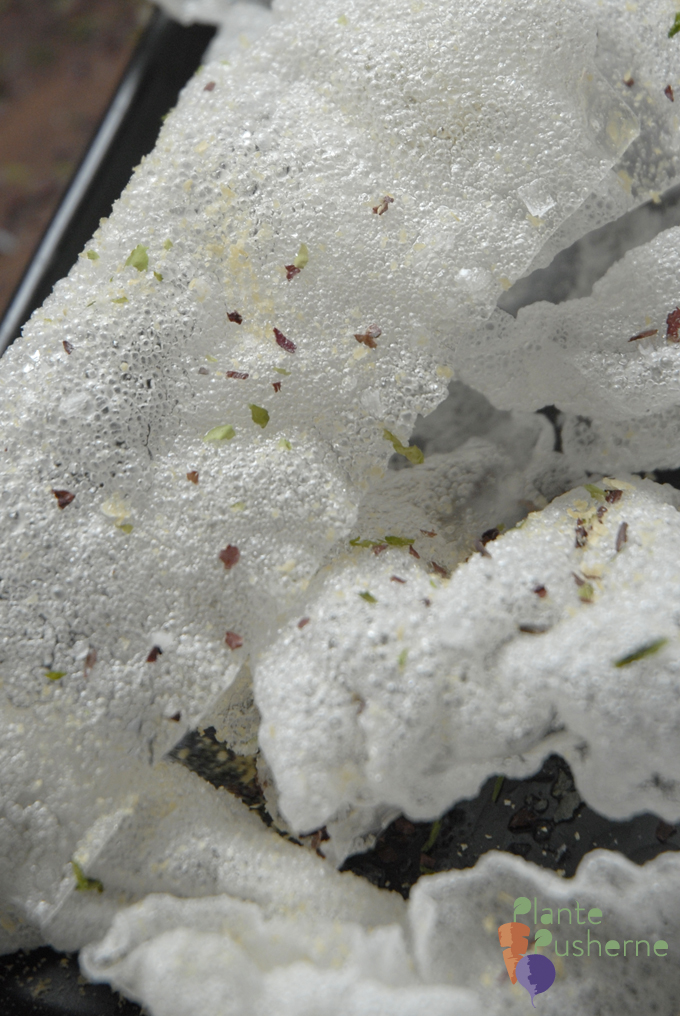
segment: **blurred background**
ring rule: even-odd
[[[0,318],[4,312],[38,243],[104,115],[153,11],[149,0],[0,0]]]

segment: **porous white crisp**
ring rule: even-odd
[[[680,228],[664,231],[655,239],[626,253],[593,288],[593,295],[556,304],[540,302],[521,309],[516,319],[497,309],[458,363],[460,375],[468,384],[484,392],[499,409],[538,409],[547,405],[559,406],[562,411],[600,422],[642,420],[642,427],[650,427],[649,418],[676,408],[680,402],[680,300],[677,282],[680,265]],[[650,450],[649,468],[653,465],[654,450]]]
[[[355,547],[356,560],[330,573],[309,611],[310,623],[300,630],[294,623],[261,662],[255,674],[256,701],[262,717],[260,742],[276,778],[280,809],[296,831],[307,832],[356,809],[393,806],[413,819],[434,818],[462,797],[473,796],[491,772],[528,776],[552,750],[569,760],[581,795],[599,812],[619,819],[647,809],[672,820],[680,806],[677,740],[680,717],[677,704],[679,663],[677,602],[680,589],[680,521],[675,490],[645,481],[604,480],[561,496],[516,528],[488,543],[447,580],[433,564],[428,576],[405,548],[389,547],[377,557],[367,548]]]
[[[260,718],[261,772],[277,781],[271,804],[297,832],[329,827],[329,858],[339,861],[398,811],[431,818],[494,772],[526,774],[551,750],[563,752],[588,803],[614,817],[647,807],[672,820],[678,814],[676,609],[680,536],[673,492],[646,482],[584,477],[594,461],[634,458],[636,470],[674,464],[676,399],[673,350],[652,342],[614,356],[607,304],[622,299],[621,328],[636,314],[635,293],[651,297],[659,322],[672,292],[673,255],[666,240],[639,251],[564,315],[564,357],[540,346],[548,380],[529,358],[510,402],[497,394],[514,381],[504,332],[493,330],[498,295],[586,224],[625,208],[677,179],[675,100],[658,90],[677,67],[671,3],[619,6],[578,0],[482,0],[472,4],[287,1],[273,12],[186,2],[178,14],[224,19],[220,58],[198,71],[111,215],[3,360],[0,375],[0,952],[45,943],[72,950],[106,937],[84,955],[85,969],[164,1014],[314,1012],[410,1014],[495,1011],[486,981],[460,976],[452,986],[425,968],[424,887],[409,941],[401,898],[344,874],[265,827],[239,803],[162,759],[188,728],[214,722],[239,749],[251,751]],[[548,394],[561,400],[562,454],[547,419],[529,416]],[[602,394],[607,410],[583,420],[578,385]],[[241,23],[254,38],[272,24],[244,56],[228,34]],[[624,912],[638,890],[613,864]],[[469,908],[476,873],[450,877]],[[456,967],[475,969],[465,936],[456,951]],[[585,341],[584,308],[598,317],[597,340]],[[624,53],[638,79],[635,87],[619,80]],[[591,1012],[587,976],[575,1011]],[[457,903],[442,922],[474,918]],[[672,861],[657,861],[652,870],[675,876]],[[632,262],[647,273],[636,290]],[[385,471],[394,454],[407,469]],[[485,377],[465,373],[475,359]]]
[[[640,992],[645,991],[645,1009],[672,1012],[680,986],[671,950],[679,929],[680,867],[676,855],[667,853],[640,868],[611,851],[598,850],[587,856],[574,879],[566,880],[508,854],[489,852],[472,871],[447,872],[419,880],[408,906],[410,934],[405,938],[400,925],[384,925],[369,931],[347,922],[330,927],[294,918],[265,919],[257,905],[214,896],[198,901],[154,895],[117,916],[104,940],[83,950],[80,960],[89,979],[105,981],[149,1007],[156,1016],[193,1016],[232,1013],[242,1016],[263,1016],[274,1008],[288,1016],[318,1012],[414,1016],[425,1011],[450,1016],[524,1014],[530,1001],[522,986],[509,981],[499,944],[498,927],[514,919],[513,902],[520,896],[530,899],[531,913],[519,917],[534,931],[544,927],[539,918],[552,916],[552,944],[535,950],[549,956],[557,970],[556,982],[539,999],[541,1010],[552,1016],[573,1012],[591,1016],[604,1012],[632,1016],[640,1011]],[[591,955],[580,961],[577,949],[587,949],[590,931]],[[618,943],[618,959],[613,945],[606,956],[606,943]],[[534,921],[533,900],[540,923]]]

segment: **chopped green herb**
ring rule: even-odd
[[[96,303],[96,299],[95,301],[92,301],[85,306],[88,308],[92,306]]]
[[[264,429],[267,425],[269,421],[269,415],[267,410],[254,404],[249,404],[251,415],[253,422]]]
[[[72,859],[71,864],[76,883],[76,891],[95,891],[102,893],[104,889],[102,882],[96,879],[89,878],[84,874],[80,865]]]
[[[586,582],[578,587],[578,595],[580,600],[584,602],[591,603],[593,599],[594,591],[592,584]]]
[[[273,367],[274,371],[282,375],[286,376],[290,376],[291,372],[289,372],[286,370],[282,368],[277,367]]]
[[[127,297],[123,296],[124,297],[114,298],[111,302],[118,304],[123,304],[128,302],[128,301]]]
[[[605,500],[605,492],[600,488],[594,485],[590,484],[584,484],[584,487],[590,494],[594,499],[604,502]]]
[[[206,360],[210,362],[218,362],[217,358],[210,355],[208,355],[207,357],[206,355]]]
[[[663,648],[668,642],[667,638],[662,637],[643,645],[629,654],[614,661],[614,666],[620,668],[647,657],[655,654]]]
[[[374,604],[378,602],[376,598],[368,591],[359,592],[359,596],[367,602]]]
[[[441,831],[441,820],[437,819],[433,824],[431,828],[430,833],[426,842],[421,849],[421,853],[427,854],[427,853],[434,845]]]
[[[672,38],[680,32],[680,12],[676,13],[674,22],[672,26],[668,32],[668,37]]]
[[[362,540],[357,537],[349,541],[350,546],[357,547],[366,548],[370,548],[380,545],[375,541],[368,540],[366,539]]]
[[[422,450],[415,445],[405,446],[400,442],[398,438],[386,429],[383,429],[383,437],[387,440],[391,442],[394,448],[395,452],[404,456],[414,464],[421,464],[424,460],[424,456]]]
[[[125,263],[125,267],[130,266],[141,272],[148,270],[148,258],[147,247],[139,244],[131,253]]]
[[[303,269],[308,264],[309,256],[309,252],[306,244],[302,243],[299,248],[298,253],[294,259],[294,266],[299,269]]]
[[[496,803],[499,797],[502,788],[504,783],[505,777],[501,775],[497,777],[494,786],[491,799],[492,803]]]
[[[240,512],[246,510],[246,503],[242,501],[238,501],[231,505],[231,510],[235,512]]]
[[[128,534],[133,531],[133,525],[129,523],[125,523],[123,524],[117,524],[116,527],[121,531],[126,534]]]
[[[408,650],[404,648],[400,653],[398,657],[398,664],[401,669],[406,665],[408,654]]]
[[[391,546],[400,547],[410,546],[414,543],[414,539],[411,539],[394,536],[386,536],[383,541]]]
[[[230,440],[235,437],[235,429],[230,425],[225,425],[212,428],[203,438],[204,441],[217,441]]]
[[[292,450],[292,446],[289,440],[285,439],[286,438],[281,438],[278,443],[279,448],[283,450]]]
[[[161,273],[154,271],[153,274],[157,281],[162,282],[163,280],[163,276]]]
[[[97,252],[93,250],[88,250],[86,253],[86,257],[91,260],[95,261],[99,259],[99,256]]]
[[[45,674],[46,678],[51,681],[57,681],[61,679],[68,672],[49,670]]]
[[[173,244],[171,240],[170,239],[166,239],[163,245],[164,249],[168,250],[172,248]]]

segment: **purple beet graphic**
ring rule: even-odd
[[[548,990],[553,984],[556,974],[555,967],[549,958],[541,954],[527,954],[520,959],[516,967],[515,972],[518,981],[530,994],[532,1005],[535,1009],[534,1000],[535,996]]]

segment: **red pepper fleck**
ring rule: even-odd
[[[493,556],[486,550],[484,545],[480,539],[474,541],[474,547],[483,557],[490,558]]]
[[[242,647],[243,643],[243,638],[235,632],[229,631],[226,632],[225,641],[226,645],[232,650]]]
[[[357,342],[361,343],[372,349],[377,348],[377,344],[375,341],[382,333],[381,328],[377,325],[372,325],[363,333],[355,334],[354,336]]]
[[[409,553],[417,559],[420,559],[420,555],[418,553],[411,544],[410,546],[409,544]]]
[[[394,199],[389,195],[384,195],[377,206],[373,207],[373,213],[380,215],[384,214],[388,210],[389,204],[394,203]]]
[[[679,343],[680,339],[679,333],[680,329],[680,308],[676,307],[676,309],[669,314],[666,319],[667,329],[666,338],[668,342]]]
[[[303,628],[308,624],[310,623],[310,618],[308,617],[304,617],[298,622],[297,626],[299,630]]]
[[[293,278],[301,272],[300,268],[294,265],[284,265],[287,274],[286,276],[287,280],[291,280]]]
[[[608,510],[605,505],[600,505],[597,509],[596,514],[598,519],[601,520]]]
[[[146,659],[146,663],[152,663],[157,660],[158,656],[162,655],[163,651],[161,647],[155,645],[151,650],[148,655]]]
[[[547,597],[548,593],[546,588],[544,585],[540,585],[533,589],[534,593],[541,598]]]
[[[296,351],[296,345],[283,334],[278,328],[274,327],[273,330],[277,344],[283,349],[288,352],[293,353]]]
[[[169,720],[173,722],[180,722],[181,718],[181,711],[180,713],[179,711],[168,717],[168,721]]]
[[[240,552],[237,546],[228,545],[224,550],[220,551],[218,556],[224,565],[226,570],[229,570],[239,562],[240,558]]]
[[[203,90],[209,92],[213,91],[215,87],[215,83],[214,81],[210,81],[205,85]]]
[[[626,86],[630,88],[634,85],[635,81],[633,77],[628,74],[623,78],[623,82]]]
[[[423,598],[422,602],[426,607],[430,607],[431,606],[431,602],[429,598]]]
[[[379,556],[383,552],[388,549],[388,544],[378,544],[371,549],[375,556]]]
[[[273,387],[275,392],[280,392],[281,388],[281,382],[276,382],[272,383],[272,387]]]
[[[97,651],[94,649],[90,649],[87,654],[85,658],[84,665],[84,677],[87,678],[90,672],[95,665],[97,661]]]
[[[186,476],[187,480],[197,485],[199,481],[199,472],[194,470],[187,473]]]
[[[617,533],[616,542],[616,553],[620,552],[627,541],[627,537],[628,525],[626,522],[622,522]]]
[[[209,375],[209,371],[207,367],[202,366],[198,369],[198,373],[202,375]]]
[[[57,500],[59,508],[63,509],[75,499],[75,494],[68,492],[70,491],[52,489],[53,494]]]
[[[605,500],[610,504],[618,502],[621,498],[623,493],[620,489],[609,489],[605,491]]]
[[[428,537],[436,537],[437,533],[434,531],[426,531],[421,529],[420,532],[424,535]]]
[[[580,587],[584,586],[586,584],[584,579],[579,576],[575,573],[572,572],[572,575],[577,586]]]
[[[631,342],[640,340],[658,334],[658,329],[651,329],[639,333],[631,337],[628,341]]]
[[[406,580],[403,579],[395,575],[391,575],[390,581],[399,583],[400,584],[406,584]]]
[[[234,323],[241,324],[243,319],[240,313],[236,311],[232,312],[228,312],[227,315],[229,321]]]
[[[575,532],[575,548],[583,548],[586,544],[588,539],[588,535],[587,531],[583,525],[577,525]]]
[[[240,380],[244,380],[248,378],[250,374],[246,373],[232,370],[226,372],[225,376],[231,378],[239,379]]]
[[[674,94],[672,86],[669,83],[664,90],[664,93],[671,102],[674,102]]]
[[[436,573],[444,577],[448,577],[448,571],[443,567],[439,565],[436,562],[430,561],[431,566]]]
[[[63,340],[62,343],[64,349],[66,353],[70,355],[72,352],[74,347],[73,346],[68,340]]]

